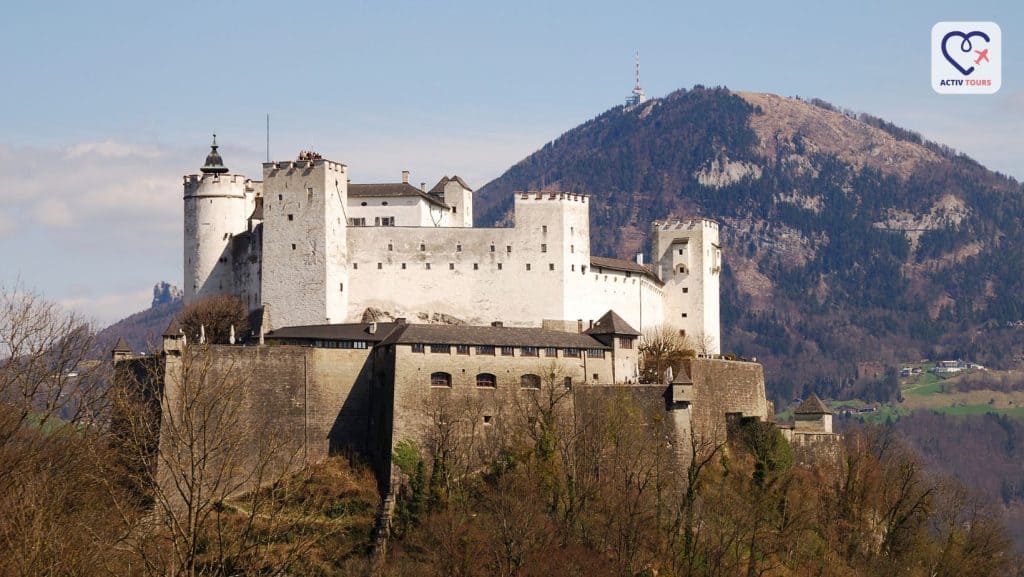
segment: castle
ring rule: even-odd
[[[588,196],[558,192],[523,192],[515,195],[513,228],[478,228],[473,226],[473,190],[458,176],[442,178],[431,188],[409,184],[409,172],[403,172],[401,183],[351,184],[346,166],[305,151],[294,161],[264,163],[261,182],[228,172],[215,141],[200,173],[184,177],[184,224],[185,302],[220,293],[237,295],[251,311],[262,310],[265,332],[284,327],[406,318],[420,321],[478,325],[500,320],[508,326],[539,326],[575,331],[613,310],[640,333],[659,324],[679,330],[708,354],[720,353],[719,286],[721,263],[718,223],[702,218],[653,223],[653,258],[649,266],[640,255],[633,261],[591,255]]]
[[[294,161],[264,163],[262,182],[228,173],[214,143],[200,174],[185,176],[185,303],[216,294],[237,295],[259,321],[258,332],[230,345],[204,343],[203,334],[186,334],[175,320],[166,330],[161,355],[136,356],[121,342],[112,353],[118,376],[156,419],[146,430],[157,432],[151,447],[175,443],[167,428],[195,382],[215,384],[243,380],[234,414],[254,436],[252,447],[271,437],[310,462],[341,452],[361,452],[373,465],[384,492],[391,492],[398,481],[392,455],[398,442],[428,446],[439,428],[459,427],[459,434],[473,438],[527,419],[521,408],[553,390],[575,411],[586,413],[608,403],[629,402],[642,409],[641,425],[657,428],[684,467],[697,439],[724,442],[733,423],[773,419],[773,407],[766,397],[762,365],[720,356],[719,283],[722,262],[716,222],[706,219],[653,223],[653,264],[591,256],[587,196],[558,192],[516,193],[513,228],[473,228],[473,190],[458,176],[442,178],[433,188],[411,186],[405,172],[401,183],[351,184],[344,165],[305,151]],[[693,337],[701,350],[652,382],[641,382],[639,353],[644,331],[658,326]],[[812,446],[832,438],[830,412],[818,401],[801,407],[796,425],[782,432],[797,446]]]

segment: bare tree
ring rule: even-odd
[[[640,354],[641,378],[644,382],[653,383],[660,382],[663,378],[666,370],[670,367],[677,368],[684,358],[695,356],[695,346],[676,329],[667,325],[656,325],[645,330],[640,338],[638,349]]]
[[[190,341],[198,342],[204,332],[206,342],[213,344],[228,344],[232,333],[232,327],[240,340],[249,330],[248,314],[244,303],[237,297],[230,295],[223,294],[208,297],[195,301],[187,305],[177,317],[182,330]]]
[[[241,567],[271,575],[284,573],[303,552],[336,529],[326,524],[319,533],[296,539],[270,557],[266,556],[271,544],[266,535],[286,534],[304,521],[304,514],[286,513],[285,508],[302,485],[292,480],[301,470],[300,448],[287,435],[259,417],[258,401],[249,397],[252,369],[232,362],[229,355],[217,355],[210,346],[184,344],[169,351],[163,363],[152,363],[149,370],[126,374],[141,377],[118,388],[124,394],[119,403],[126,450],[145,466],[128,469],[137,477],[131,485],[147,488],[151,514],[137,516],[138,501],[122,503],[123,520],[128,529],[123,545],[140,562],[146,574],[163,576],[226,575]],[[128,393],[141,387],[151,387],[154,394],[141,396],[157,400],[159,420],[154,422],[154,411],[138,403],[139,396]]]

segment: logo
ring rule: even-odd
[[[932,29],[931,55],[932,67],[931,83],[934,90],[940,94],[993,94],[999,90],[1001,83],[1001,31],[998,25],[992,22],[938,22]]]

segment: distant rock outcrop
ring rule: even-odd
[[[181,312],[183,306],[181,289],[162,280],[154,285],[153,292],[153,300],[150,308],[131,315],[112,324],[99,332],[98,339],[102,354],[109,353],[119,338],[123,338],[131,349],[136,352],[146,352],[160,347],[162,334],[175,316]]]

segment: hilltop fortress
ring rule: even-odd
[[[439,428],[471,438],[532,423],[522,409],[548,394],[581,415],[612,403],[633,403],[644,425],[657,429],[682,465],[690,458],[694,440],[724,442],[734,424],[774,418],[760,364],[720,356],[719,281],[722,265],[718,225],[707,218],[653,223],[653,264],[590,255],[589,197],[561,192],[516,193],[513,228],[473,228],[473,191],[459,176],[445,177],[430,189],[407,182],[359,185],[348,182],[346,166],[306,152],[293,161],[264,163],[262,182],[228,173],[214,143],[200,174],[184,177],[185,302],[224,293],[239,297],[258,321],[258,332],[227,344],[206,344],[202,330],[188,335],[175,321],[166,329],[161,355],[134,356],[122,340],[112,353],[117,373],[159,422],[151,424],[153,448],[175,442],[167,423],[197,386],[240,381],[237,416],[255,436],[249,447],[271,437],[311,462],[339,452],[358,452],[369,458],[386,493],[399,481],[391,457],[398,442],[435,447]],[[642,382],[639,368],[643,331],[664,326],[694,339],[699,355],[670,367],[656,382]],[[829,411],[819,402],[809,402],[784,434],[798,447],[833,438]]]
[[[296,160],[264,163],[261,182],[228,171],[214,143],[200,173],[184,177],[184,222],[185,302],[220,293],[236,294],[253,312],[262,308],[265,332],[283,327],[407,318],[414,321],[485,325],[498,320],[509,326],[537,326],[576,331],[612,310],[641,332],[659,324],[679,329],[709,355],[720,353],[719,286],[721,263],[718,223],[704,218],[653,223],[653,258],[648,266],[640,254],[635,261],[591,256],[589,198],[584,195],[559,192],[523,192],[515,195],[513,228],[477,228],[473,226],[473,191],[459,176],[441,178],[432,188],[412,186],[405,171],[401,183],[351,184],[347,166],[304,151]]]

